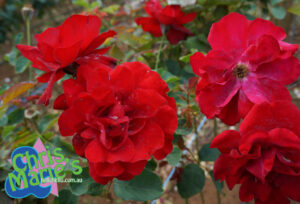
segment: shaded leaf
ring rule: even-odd
[[[222,190],[224,186],[224,182],[222,181],[216,181],[213,174],[213,171],[210,171],[209,173],[216,188],[218,192],[222,193]]]
[[[218,149],[214,148],[210,148],[210,142],[209,144],[205,144],[198,153],[199,159],[202,161],[214,161],[219,157],[220,153]]]
[[[186,198],[192,197],[194,195],[202,191],[203,188],[205,183],[205,175],[203,169],[202,169],[198,166],[195,164],[190,164],[185,167],[181,178],[182,178],[180,182],[177,184],[178,190],[179,193],[181,197]]]
[[[179,162],[181,158],[181,150],[176,146],[174,146],[172,151],[166,158],[169,163],[169,164],[174,166],[177,165],[178,161]]]
[[[82,179],[82,182],[73,182],[69,184],[71,191],[73,194],[78,196],[86,194],[90,194],[97,195],[101,194],[103,187],[102,185],[96,183],[90,176],[88,167],[84,167],[82,173],[78,175],[76,175],[72,174],[72,178],[76,180],[78,179]]]
[[[276,19],[282,19],[286,16],[286,12],[284,8],[280,6],[274,6],[276,7],[272,7],[270,8],[271,12]]]
[[[59,192],[59,196],[54,198],[54,204],[74,204],[78,203],[78,197],[73,194],[72,193],[71,191],[64,189],[60,191]]]
[[[30,61],[26,58],[22,56],[18,57],[20,58],[17,58],[15,66],[15,72],[18,73],[23,73],[29,65],[30,63]]]
[[[139,175],[135,177],[131,180],[129,181],[125,181],[115,180],[114,187],[114,191],[117,196],[125,200],[146,201],[150,200],[154,200],[158,198],[162,195],[163,192],[162,183],[161,179],[155,174],[151,171],[147,169],[143,169],[145,170]]]

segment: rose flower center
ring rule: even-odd
[[[238,78],[245,78],[249,73],[249,69],[247,65],[243,64],[237,64],[233,70],[233,74]]]

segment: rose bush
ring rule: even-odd
[[[299,192],[300,186],[300,128],[299,124],[300,112],[296,106],[289,102],[285,101],[278,101],[270,104],[265,103],[263,104],[255,105],[246,117],[241,124],[239,131],[231,130],[224,131],[213,140],[211,144],[211,148],[218,148],[221,153],[220,157],[216,160],[214,168],[214,174],[216,179],[225,180],[230,190],[237,184],[241,184],[239,196],[242,201],[247,202],[254,199],[257,204],[263,203],[281,204],[290,203],[289,199],[300,201],[300,196]]]
[[[167,96],[168,87],[158,74],[145,65],[139,62],[131,62],[118,65],[114,70],[108,67],[100,64],[96,66],[82,65],[78,68],[77,79],[69,79],[63,82],[64,94],[58,97],[54,104],[54,108],[59,109],[65,109],[58,121],[60,132],[63,136],[71,136],[75,134],[73,138],[73,146],[77,154],[84,157],[89,161],[90,173],[94,180],[102,184],[106,184],[114,178],[122,180],[129,180],[141,173],[151,156],[159,160],[165,158],[172,150],[172,145],[173,135],[177,127],[177,123],[176,104],[174,99]]]
[[[208,118],[219,117],[222,121],[228,125],[233,125],[240,121],[240,119],[245,117],[254,104],[269,103],[278,100],[285,100],[290,101],[291,97],[285,85],[292,83],[299,77],[300,71],[300,64],[298,59],[292,55],[298,50],[298,44],[290,44],[282,41],[286,36],[285,32],[282,28],[275,26],[272,22],[258,18],[252,21],[247,20],[245,16],[237,13],[231,13],[212,25],[208,38],[212,49],[206,56],[200,52],[195,53],[191,58],[191,65],[195,73],[201,77],[196,89],[196,99],[200,106],[201,110]]]

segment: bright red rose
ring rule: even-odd
[[[252,21],[247,20],[246,17],[237,13],[232,13],[222,18],[219,22],[213,24],[208,37],[212,49],[206,56],[199,52],[195,53],[191,58],[191,64],[195,73],[201,77],[196,89],[197,100],[203,113],[209,118],[218,117],[225,123],[229,125],[233,125],[240,121],[241,118],[244,118],[254,104],[259,104],[265,102],[269,103],[276,100],[286,100],[290,101],[291,97],[285,85],[289,84],[296,80],[300,73],[300,65],[298,59],[293,56],[299,46],[295,44],[291,44],[281,41],[287,36],[282,28],[275,26],[272,22],[258,18]]]
[[[111,66],[115,66],[116,61],[112,58],[102,55],[107,52],[109,48],[105,48],[97,49],[106,39],[115,35],[114,31],[108,31],[99,35],[99,31],[101,24],[100,19],[96,16],[73,15],[65,20],[63,24],[54,28],[49,28],[40,34],[34,35],[37,42],[37,47],[25,45],[17,45],[17,47],[20,51],[22,55],[32,61],[32,66],[46,72],[46,73],[36,79],[40,82],[47,83],[48,81],[48,86],[39,100],[39,103],[47,105],[51,96],[54,83],[65,75],[65,73],[74,74],[79,64],[87,60],[91,61],[92,60]]]
[[[54,104],[54,108],[64,110],[60,117],[58,122],[61,135],[66,136],[76,135],[73,138],[73,145],[77,154],[86,158],[89,162],[91,176],[99,183],[105,184],[115,178],[123,180],[129,180],[142,172],[148,160],[152,155],[158,160],[162,159],[172,151],[172,145],[173,135],[177,127],[177,123],[176,104],[174,99],[167,96],[168,88],[167,84],[162,80],[158,73],[151,71],[149,67],[139,62],[132,62],[119,65],[114,69],[110,69],[103,65],[91,67],[86,65],[82,65],[78,68],[77,79],[69,79],[63,82],[64,94],[58,97]]]
[[[151,16],[149,17],[140,17],[136,19],[136,23],[142,26],[143,30],[147,32],[150,32],[153,36],[158,37],[162,36],[165,29],[167,30],[167,38],[171,44],[177,44],[179,41],[184,40],[189,36],[193,34],[188,30],[182,25],[192,21],[193,21],[196,16],[196,13],[191,13],[187,14],[181,11],[180,5],[169,5],[163,8],[159,0],[151,0],[146,3],[145,7],[145,11]]]
[[[211,148],[218,148],[221,153],[220,157],[216,160],[214,168],[214,175],[216,179],[226,180],[228,186],[231,190],[235,184],[241,184],[239,196],[241,200],[246,202],[254,199],[256,204],[286,204],[290,203],[289,199],[300,201],[300,123],[299,125],[300,112],[295,105],[287,101],[281,101],[270,104],[267,103],[255,105],[241,124],[240,131],[230,130],[225,131],[216,137],[211,144]]]

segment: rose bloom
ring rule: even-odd
[[[235,184],[241,184],[239,195],[240,199],[245,202],[254,199],[256,204],[286,204],[290,203],[289,199],[300,202],[300,127],[299,123],[300,113],[297,107],[290,102],[286,101],[279,101],[271,104],[265,103],[255,105],[245,118],[241,124],[239,132],[234,130],[228,130],[223,132],[214,139],[211,144],[211,148],[218,148],[221,153],[220,157],[216,160],[214,168],[214,175],[216,179],[225,180],[231,190]]]
[[[237,13],[231,13],[212,25],[208,38],[212,50],[206,55],[199,52],[195,53],[190,59],[193,70],[200,78],[199,82],[196,89],[196,99],[200,106],[201,110],[208,118],[219,117],[222,121],[228,125],[233,125],[240,121],[240,119],[245,117],[254,104],[269,103],[276,100],[285,100],[290,101],[291,97],[285,85],[289,84],[296,80],[300,73],[300,65],[298,59],[292,56],[299,47],[295,44],[291,44],[281,41],[287,36],[282,28],[275,26],[272,22],[258,18],[252,21],[246,19],[246,17]]]
[[[65,75],[65,73],[74,74],[79,64],[83,63],[87,60],[94,60],[99,63],[103,63],[110,66],[115,66],[116,61],[112,58],[102,55],[107,52],[109,48],[103,48],[97,49],[106,39],[115,35],[114,31],[108,31],[99,35],[99,30],[101,26],[101,20],[96,16],[71,15],[71,17],[67,18],[63,24],[57,27],[47,29],[40,34],[36,34],[35,38],[37,42],[37,46],[17,45],[17,47],[23,56],[33,62],[32,67],[47,72],[37,78],[38,81],[44,83],[48,83],[47,87],[40,99],[38,103],[47,105],[51,96],[54,83]]]
[[[159,160],[165,158],[172,150],[172,145],[173,135],[177,127],[177,123],[176,104],[174,99],[167,96],[168,88],[167,84],[162,80],[158,73],[151,71],[149,67],[139,62],[132,62],[119,65],[113,70],[104,65],[100,65],[92,67],[86,65],[82,65],[78,68],[77,79],[69,79],[63,82],[64,94],[58,97],[54,103],[54,108],[64,110],[60,117],[58,122],[61,135],[66,136],[76,135],[73,138],[73,145],[77,154],[84,157],[88,160],[90,174],[95,181],[101,184],[106,184],[114,178],[122,180],[129,180],[141,173],[151,156]]]
[[[136,24],[141,25],[143,30],[150,33],[155,37],[162,37],[165,29],[167,33],[167,37],[168,41],[172,44],[177,44],[179,41],[184,40],[189,36],[194,35],[182,25],[192,21],[193,21],[196,16],[196,12],[187,14],[181,11],[180,5],[168,5],[163,8],[159,0],[151,0],[146,3],[145,7],[145,11],[147,12],[150,17],[142,17],[136,18]]]

